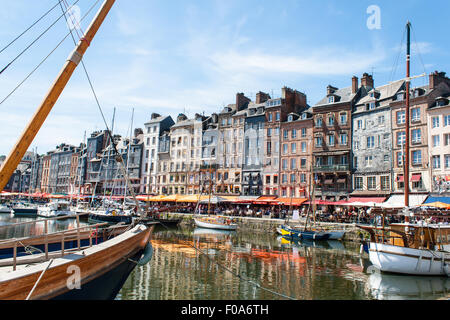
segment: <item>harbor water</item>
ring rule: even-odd
[[[153,257],[145,266],[136,266],[115,299],[120,300],[287,300],[291,299],[308,300],[429,300],[448,299],[450,292],[450,279],[446,277],[423,277],[387,274],[381,274],[373,269],[366,254],[360,254],[360,243],[335,241],[293,242],[271,233],[261,233],[245,231],[225,231],[187,227],[169,228],[157,226],[152,237]],[[35,220],[31,218],[18,218],[8,214],[0,214],[0,239],[43,233],[44,224],[40,222],[28,225],[9,228],[3,227],[8,224]],[[53,231],[77,227],[74,218],[52,222],[48,228]]]

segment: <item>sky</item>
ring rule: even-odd
[[[445,31],[449,29],[450,0],[438,0],[431,3],[424,0],[393,1],[335,0],[239,0],[172,0],[117,0],[83,58],[108,126],[112,126],[113,113],[115,109],[114,133],[128,137],[131,128],[142,128],[153,112],[175,118],[180,112],[192,117],[196,113],[211,114],[234,102],[236,93],[241,92],[254,101],[257,91],[267,92],[273,97],[279,97],[284,86],[301,91],[307,95],[308,104],[312,106],[325,96],[328,84],[340,88],[350,86],[353,74],[359,78],[366,72],[374,76],[375,87],[405,77],[405,26],[408,20],[412,25],[412,54],[411,75],[428,74],[436,70],[450,73],[450,42]],[[93,131],[105,129],[105,125],[81,64],[76,70],[29,149],[44,154],[62,143],[78,145]],[[10,97],[0,104],[0,155],[9,153],[59,73],[74,46],[69,36],[49,57]],[[61,18],[0,75],[0,102],[56,47],[69,30],[65,18]],[[0,0],[2,4],[0,15],[0,51],[55,4],[59,0],[18,0],[12,1]],[[1,70],[63,14],[58,5],[54,10],[10,46],[0,52]],[[72,12],[84,17],[77,32],[85,31],[102,1],[89,13],[94,0],[78,0]],[[413,85],[426,85],[428,77],[413,79]],[[65,0],[70,6],[77,0]]]

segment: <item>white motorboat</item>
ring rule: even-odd
[[[236,230],[238,225],[232,221],[232,219],[226,217],[218,216],[210,217],[212,216],[208,216],[206,217],[195,217],[194,219],[196,226],[203,228],[213,229],[230,230]]]
[[[11,214],[12,212],[12,208],[7,205],[0,205],[0,214],[2,213],[6,213]]]
[[[71,203],[68,201],[54,201],[56,202],[51,202],[44,205],[38,207],[38,213],[37,211],[38,216],[49,218],[65,216],[69,218],[70,217],[75,217],[76,213],[76,212],[71,210]]]

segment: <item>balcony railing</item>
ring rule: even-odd
[[[335,171],[349,171],[350,166],[348,165],[350,164],[337,164],[333,165],[316,165],[312,168],[315,172],[328,171],[328,172]]]

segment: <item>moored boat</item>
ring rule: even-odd
[[[18,203],[20,204],[13,205],[12,209],[15,216],[28,217],[35,217],[37,216],[38,206],[33,204],[25,203]]]
[[[108,209],[106,210],[96,210],[90,211],[88,218],[88,223],[93,223],[106,222],[112,224],[122,223],[127,224],[131,224],[133,220],[133,216],[130,212],[128,213],[123,211],[119,209]]]
[[[284,225],[280,227],[280,229],[281,235],[285,237],[290,237],[299,239],[318,240],[325,240],[329,239],[330,235],[329,233],[325,232],[310,230],[302,230]]]
[[[37,215],[43,217],[49,218],[54,217],[65,217],[69,218],[71,217],[75,217],[76,213],[76,212],[71,210],[71,203],[68,201],[53,201],[38,207]]]
[[[366,226],[357,226],[369,232],[371,237],[368,250],[370,260],[374,267],[383,272],[414,275],[437,276],[450,275],[450,242],[448,241],[450,237],[450,225],[432,225],[405,223],[392,224],[388,227]]]
[[[144,252],[151,254],[151,245],[149,241],[153,228],[139,224],[115,237],[100,244],[59,257],[34,265],[20,265],[15,271],[12,266],[0,269],[0,300],[51,299],[62,299],[66,300],[75,299],[114,299],[128,276],[142,258],[147,262],[149,257],[143,257]]]
[[[215,229],[228,230],[236,230],[238,226],[237,224],[232,221],[232,219],[226,217],[218,216],[210,216],[206,217],[194,217],[195,225],[201,228]]]

